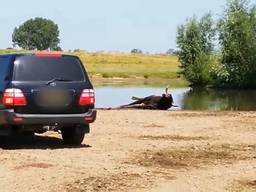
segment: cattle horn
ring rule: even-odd
[[[165,91],[166,96],[168,96],[169,95],[168,90],[169,90],[169,86],[166,86]]]

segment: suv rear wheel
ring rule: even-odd
[[[81,145],[84,139],[85,132],[84,131],[83,132],[84,128],[78,127],[70,127],[68,128],[66,127],[62,129],[61,132],[64,143],[70,145]],[[88,126],[89,128],[89,125]]]

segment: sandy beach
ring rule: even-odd
[[[36,136],[32,141],[25,138],[1,138],[0,143],[0,192],[30,191],[36,192],[42,191],[46,192],[61,191],[74,192],[97,191],[133,191],[137,192],[202,191],[256,191],[256,112],[206,112],[184,111],[150,111],[128,110],[113,110],[107,111],[99,110],[97,120],[91,127],[91,133],[87,135],[82,146],[75,148],[63,145],[59,133],[48,133],[44,135]]]

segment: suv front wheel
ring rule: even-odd
[[[81,145],[84,139],[85,133],[83,130],[84,130],[84,128],[78,127],[72,127],[66,128],[66,127],[62,129],[61,132],[64,143],[70,145]]]

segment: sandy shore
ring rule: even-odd
[[[60,137],[56,132],[37,137],[32,141],[28,141],[24,138],[16,140],[0,140],[0,192],[29,191],[33,192],[42,191],[46,192],[61,191],[73,192],[96,191],[130,191],[141,192],[197,191],[256,191],[256,112],[193,112],[151,111],[123,110],[121,111],[99,111],[97,122],[92,125],[91,133],[86,138],[83,146],[76,148],[65,146],[61,143]]]

